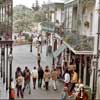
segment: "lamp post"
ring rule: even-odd
[[[9,65],[9,74],[10,72],[9,79],[9,98],[10,100],[11,89],[11,85],[12,73],[12,62],[13,58],[12,51],[11,49],[9,56],[8,55]]]

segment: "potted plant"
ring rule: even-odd
[[[85,21],[84,24],[85,27],[89,28],[89,22],[87,21]]]

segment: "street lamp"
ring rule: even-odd
[[[8,57],[9,63],[10,67],[9,65],[9,72],[10,70],[9,74],[10,72],[9,79],[9,98],[10,100],[11,88],[11,84],[12,72],[12,64],[13,56],[11,52],[10,53]]]

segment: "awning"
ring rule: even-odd
[[[49,22],[45,21],[44,22],[40,22],[42,23],[40,24],[42,28],[42,31],[49,32],[54,32],[55,28],[55,26],[53,22]]]
[[[67,46],[64,44],[62,44],[53,54],[54,58],[56,58],[58,56],[60,56],[58,55],[64,51],[64,48],[65,50]]]
[[[63,39],[64,40],[63,43],[66,47],[67,48],[69,48],[74,54],[81,55],[93,55],[94,54],[95,56],[94,50],[93,46],[94,48],[94,37],[93,36],[89,37],[80,36],[82,37],[79,36],[81,35],[74,35],[73,33],[73,36],[70,32],[70,34],[65,34],[64,38],[62,38],[57,34],[55,34],[56,38],[59,38],[61,41]],[[78,44],[79,48],[76,48]],[[68,39],[67,41],[65,40]],[[85,46],[84,44],[85,42]]]

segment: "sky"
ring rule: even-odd
[[[22,4],[20,5],[24,5],[30,8],[32,7],[32,3],[35,3],[36,0],[13,0],[13,4],[14,6]],[[51,2],[63,2],[63,0],[38,0],[39,4],[39,5],[43,4],[43,2],[47,3],[48,1]]]

